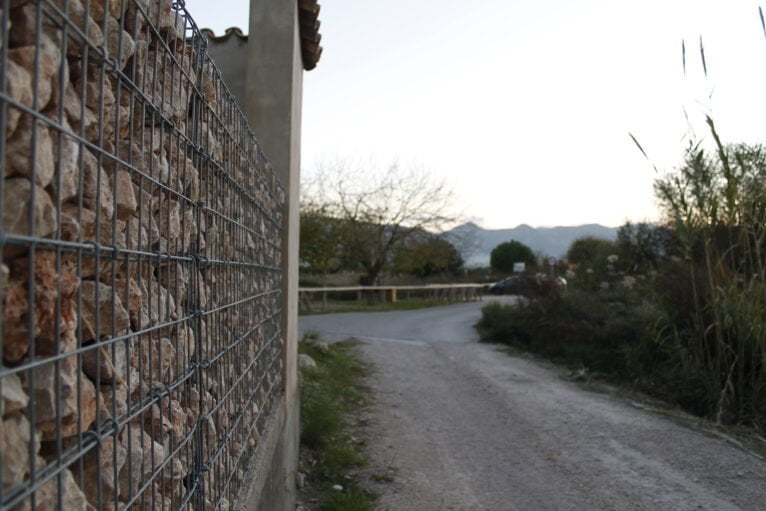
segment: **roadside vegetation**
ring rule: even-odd
[[[301,494],[304,508],[326,511],[373,511],[378,496],[363,488],[356,475],[367,463],[363,443],[354,436],[359,426],[359,413],[368,405],[369,399],[363,380],[369,369],[356,355],[356,346],[352,341],[327,345],[312,335],[308,335],[299,343],[299,352],[311,358],[316,366],[301,366],[301,457],[299,470],[306,476],[306,482]]]
[[[321,303],[315,304],[310,310],[304,307],[300,309],[299,314],[304,315],[331,314],[353,312],[382,312],[402,310],[413,310],[448,305],[449,301],[425,298],[418,298],[402,299],[395,302],[377,300],[360,303],[355,299],[337,300],[328,299],[326,307]]]
[[[655,193],[666,220],[661,224],[627,224],[621,228],[616,242],[587,239],[575,241],[568,254],[576,273],[565,292],[552,288],[540,296],[530,297],[513,306],[496,304],[487,306],[477,327],[483,340],[499,341],[594,372],[671,402],[721,424],[743,424],[766,429],[766,148],[759,145],[724,145],[709,117],[710,147],[697,143],[688,146],[682,165],[655,182]]]

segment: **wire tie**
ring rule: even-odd
[[[119,431],[119,427],[120,425],[118,421],[113,417],[109,417],[109,418],[103,421],[102,426],[102,430],[108,432],[109,436],[116,437]],[[105,429],[103,426],[107,426]],[[111,413],[108,409],[107,411]]]
[[[105,63],[108,60],[109,52],[108,48],[106,44],[102,44],[97,46],[93,47],[101,53],[101,57]]]
[[[83,441],[86,441],[87,437],[93,437],[94,439],[96,444],[100,446],[101,442],[101,437],[97,432],[91,430],[83,432],[82,437],[83,437]]]
[[[119,63],[116,57],[107,54],[106,61],[112,69],[107,70],[108,73],[113,75],[117,75],[119,72]]]

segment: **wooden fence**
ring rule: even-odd
[[[446,303],[452,303],[481,300],[486,284],[443,284],[400,286],[353,286],[331,287],[304,287],[299,289],[299,300],[301,311],[327,310],[330,306],[330,302],[342,301],[351,303],[355,301],[360,306],[378,303],[394,303],[402,299],[419,298],[442,301]]]

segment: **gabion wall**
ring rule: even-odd
[[[5,172],[0,180],[2,335],[0,459],[0,509],[229,509],[239,492],[248,458],[256,451],[271,404],[281,391],[283,341],[280,333],[281,227],[284,195],[243,116],[206,52],[206,44],[180,0],[0,0],[0,158]]]

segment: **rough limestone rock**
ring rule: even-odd
[[[103,21],[105,16],[110,16],[115,19],[119,19],[123,14],[128,5],[133,2],[122,2],[118,0],[91,0],[90,5],[90,14],[94,20],[100,23]],[[108,2],[108,10],[106,5]],[[62,0],[55,0],[58,2]]]
[[[137,201],[131,178],[130,173],[124,170],[118,170],[116,177],[116,205],[118,218],[122,220],[127,220],[137,211]]]
[[[0,292],[2,292],[2,290],[6,285],[8,281],[9,273],[10,272],[9,268],[5,263],[1,263],[0,266]]]
[[[106,384],[117,383],[123,383],[123,379],[127,373],[127,360],[126,345],[124,341],[119,341],[106,345],[100,346],[84,352],[82,358],[82,367],[84,372],[94,381],[99,381]]]
[[[62,209],[60,221],[61,225],[61,239],[68,241],[81,241],[81,231],[79,219],[78,208],[75,204],[66,204]],[[88,210],[83,210],[88,214],[93,214]]]
[[[52,135],[52,150],[53,156],[58,165],[58,175],[55,175],[50,184],[53,192],[53,198],[58,197],[62,203],[77,197],[79,185],[79,164],[80,144],[76,139],[68,121],[66,117],[62,120],[63,128],[63,132],[58,132]]]
[[[42,121],[33,122],[31,115],[23,114],[14,135],[7,141],[5,176],[19,176],[31,178],[34,171],[35,182],[42,187],[46,187],[51,181],[54,175],[56,164],[54,158],[53,143],[50,131]]]
[[[32,107],[34,98],[32,84],[32,74],[24,67],[9,59],[6,69],[6,93],[15,101],[28,107]],[[14,132],[22,115],[21,111],[8,105],[7,111],[6,124],[6,138],[10,137]]]
[[[36,85],[37,95],[37,110],[44,110],[48,105],[53,97],[54,80],[58,80],[61,63],[61,53],[56,43],[43,33],[40,38],[39,53],[35,44],[8,50],[8,58],[20,66],[26,68],[34,77],[34,65],[36,57],[39,63],[37,71],[39,79]]]
[[[164,450],[161,444],[154,442],[148,434],[138,424],[131,424],[123,429],[119,437],[120,442],[127,451],[126,462],[122,467],[119,474],[119,487],[122,500],[127,500],[133,496],[144,482],[149,480],[156,466],[164,461]]]
[[[142,245],[143,250],[149,250],[160,238],[160,234],[159,227],[155,219],[153,203],[156,203],[151,194],[144,190],[139,189],[136,194],[138,199],[138,210],[135,214],[134,218],[138,217],[140,224],[147,236],[147,244]]]
[[[144,415],[144,428],[154,440],[161,442],[167,433],[168,433],[172,430],[173,425],[166,413],[161,412],[159,404],[154,403]]]
[[[126,230],[126,238],[127,248],[134,250],[144,251],[149,248],[149,237],[145,228],[135,215],[128,220]]]
[[[97,221],[97,213],[87,208],[80,208],[75,204],[64,204],[62,208],[61,223],[62,240],[83,242],[98,241],[102,244],[108,246],[116,245],[120,247],[126,247],[125,232],[125,223],[119,220],[114,221],[103,217],[99,218],[98,227],[101,235],[96,237]],[[82,272],[83,277],[93,276],[94,272],[86,270]]]
[[[174,345],[168,338],[152,339],[145,338],[141,341],[142,345],[141,350],[136,344],[131,350],[132,359],[131,367],[138,367],[144,380],[165,383],[169,383],[174,373],[176,351]]]
[[[85,75],[82,75],[77,78],[74,85],[79,97],[85,97],[85,104],[95,112],[102,112],[106,114],[108,110],[114,106],[116,101],[113,91],[112,79],[107,76],[103,77],[104,83],[102,87],[100,72],[95,67],[91,67]]]
[[[74,133],[78,134],[82,133],[90,142],[97,142],[99,137],[98,128],[98,119],[94,111],[87,107],[83,107],[80,96],[71,83],[68,83],[64,93],[64,107],[67,119]]]
[[[31,428],[26,416],[19,412],[15,412],[3,417],[0,433],[0,450],[3,454],[2,473],[2,487],[4,493],[22,483],[28,474],[30,466],[29,447],[31,438]],[[34,454],[38,452],[40,445],[40,436],[35,435],[33,447]]]
[[[123,306],[118,293],[113,292],[113,288],[105,284],[91,281],[82,281],[80,288],[83,309],[80,311],[83,340],[94,340],[130,328],[130,319],[128,313]]]
[[[34,271],[35,283],[34,331],[29,332],[29,308],[28,304],[29,282],[29,261],[26,257],[16,260],[3,294],[3,358],[9,362],[18,362],[27,353],[29,340],[32,335],[36,340],[36,356],[54,355],[57,351],[65,352],[73,350],[76,343],[74,336],[76,325],[76,317],[72,301],[79,285],[79,280],[72,268],[62,264],[60,272],[56,266],[55,254],[48,252],[38,252],[35,257]],[[58,299],[60,316],[55,316]],[[59,336],[57,346],[56,337],[57,332]]]
[[[25,374],[24,385],[28,393],[34,394],[35,419],[44,441],[56,439],[57,424],[56,423],[57,403],[60,399],[61,428],[60,434],[65,437],[76,435],[78,431],[78,416],[81,421],[83,431],[87,430],[94,421],[96,413],[96,393],[92,382],[77,367],[76,357],[72,356],[63,359],[57,364],[53,362],[40,366],[34,370],[34,381],[30,381]]]
[[[69,511],[94,511],[92,506],[89,505],[86,497],[75,481],[74,477],[69,469],[65,469],[61,474],[61,509]],[[59,504],[58,482],[55,477],[42,486],[36,493],[36,506],[35,511],[46,511],[58,508]],[[16,507],[13,511],[30,511],[30,506],[29,501],[25,501],[22,505]],[[44,464],[44,459],[38,458],[38,462],[37,466],[42,467]]]
[[[114,198],[112,192],[111,180],[96,157],[89,150],[82,149],[83,167],[83,181],[82,185],[84,201],[83,201],[87,208],[93,210],[100,209],[102,215],[102,220],[110,220],[114,212]]]
[[[114,287],[115,291],[118,295],[123,305],[128,307],[128,310],[131,317],[135,314],[139,312],[144,298],[143,292],[134,278],[130,277],[126,277],[116,278]]]
[[[156,23],[160,29],[167,33],[168,36],[173,37],[178,40],[183,40],[185,36],[185,19],[182,13],[172,8],[173,2],[172,0],[160,0],[159,23]],[[153,17],[152,22],[156,21]]]
[[[0,402],[0,416],[22,410],[26,408],[29,401],[29,397],[24,390],[20,379],[17,374],[10,374],[2,378],[2,402]]]
[[[56,231],[57,225],[55,208],[49,196],[44,189],[38,186],[34,186],[34,203],[32,197],[33,186],[28,178],[11,178],[5,180],[3,192],[3,227],[6,232],[16,234],[26,235],[30,234],[40,237],[45,237]],[[34,215],[34,224],[30,226],[31,219],[29,213],[31,202]]]
[[[34,45],[37,23],[37,8],[34,2],[27,2],[20,9],[11,9],[11,18],[14,28],[11,32],[9,39],[14,46]],[[86,18],[81,0],[68,0],[68,15],[70,19],[79,29],[87,34],[89,44],[96,46],[102,45],[103,35],[98,23],[92,16]],[[42,25],[43,33],[53,41],[59,48],[63,42],[63,34],[60,28],[53,19],[44,15],[42,19]],[[82,56],[83,45],[77,36],[70,30],[67,46],[67,56],[76,57]],[[53,1],[62,11],[64,8],[64,0],[55,0]],[[92,7],[94,2],[90,1]]]
[[[90,451],[84,458],[84,492],[89,503],[94,506],[99,506],[99,487],[101,492],[102,510],[114,510],[114,497],[120,494],[119,480],[118,476],[126,461],[127,448],[113,437],[108,437],[103,439],[98,447]]]
[[[178,318],[177,313],[175,300],[172,294],[165,288],[153,280],[141,280],[138,284],[141,289],[142,294],[146,299],[138,313],[131,318],[134,330],[142,330],[151,326],[165,323]]]
[[[116,59],[119,70],[123,69],[135,50],[136,44],[129,33],[121,29],[118,21],[114,18],[109,18],[107,29],[107,48],[110,55]],[[120,0],[110,2],[113,4],[119,4]]]
[[[95,10],[89,11],[90,17],[85,10],[83,0],[54,0],[54,3],[62,10],[65,6],[66,1],[69,14],[69,18],[87,35],[87,44],[96,47],[103,45],[104,37],[100,25],[93,15]],[[68,45],[68,55],[73,56],[80,56],[82,53],[82,48],[80,44],[70,41]],[[96,2],[90,1],[91,10]],[[121,3],[117,2],[112,1],[112,3]]]

